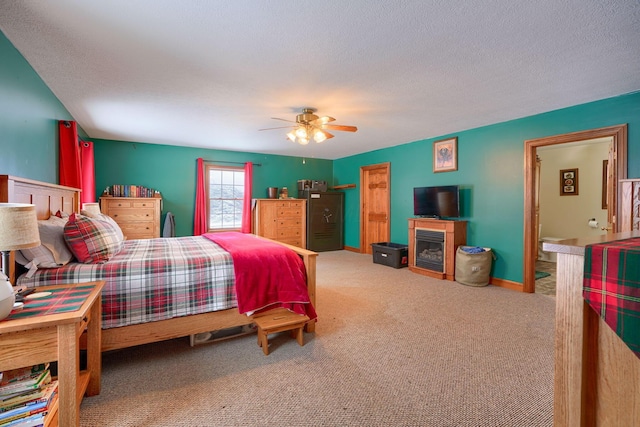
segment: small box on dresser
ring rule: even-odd
[[[158,197],[141,198],[131,197],[100,197],[101,212],[113,218],[119,225],[127,239],[141,239],[160,238],[160,233],[161,209],[162,198]]]

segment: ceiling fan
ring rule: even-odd
[[[336,120],[329,116],[324,116],[320,117],[315,114],[315,110],[311,108],[304,108],[302,114],[298,114],[295,121],[273,117],[272,119],[293,123],[295,125],[261,129],[259,131],[288,128],[293,128],[286,136],[293,142],[296,142],[302,145],[308,144],[312,138],[317,144],[335,136],[326,130],[356,132],[358,127],[345,125],[329,124]]]

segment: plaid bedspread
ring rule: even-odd
[[[182,316],[232,308],[237,306],[233,264],[230,254],[210,240],[200,236],[165,238],[125,241],[123,249],[104,264],[92,264],[70,263],[63,267],[51,269],[38,269],[31,279],[22,274],[16,284],[31,287],[105,280],[102,296],[102,328],[105,329],[167,319]]]
[[[640,356],[640,237],[585,246],[585,254],[583,296],[588,303],[617,334],[639,358]]]

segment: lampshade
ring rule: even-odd
[[[0,251],[8,251],[34,247],[40,245],[40,239],[35,205],[27,204],[5,203],[0,203]]]
[[[83,210],[88,212],[93,215],[97,215],[101,213],[100,207],[99,203],[94,202],[92,203],[83,203],[82,208]]]
[[[327,133],[319,129],[314,130],[312,126],[301,124],[295,129],[287,133],[287,138],[294,142],[298,143],[302,145],[307,145],[311,139],[318,143],[325,141],[328,137],[327,138]]]

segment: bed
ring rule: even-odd
[[[192,252],[209,254],[211,260],[203,261],[200,271],[190,274],[183,281],[186,287],[180,300],[185,303],[165,313],[156,303],[154,307],[138,307],[138,312],[128,318],[120,308],[114,308],[113,302],[119,298],[111,298],[103,292],[103,315],[102,350],[106,351],[175,338],[248,325],[253,322],[252,317],[240,313],[229,287],[229,280],[224,270],[229,270],[230,255],[217,244],[202,236],[191,236],[187,238],[153,239],[138,241],[124,241],[123,252],[133,251],[148,253],[157,250],[156,246],[165,244],[167,240],[175,240],[185,247],[180,249],[176,258],[187,256]],[[80,213],[79,189],[0,174],[0,202],[26,203],[35,204],[38,220],[48,220],[54,212]],[[300,248],[260,238],[270,245],[289,248],[302,260],[310,306],[315,306],[316,264],[317,253]],[[58,280],[91,281],[96,265],[88,264],[68,263],[66,267],[75,271],[75,276],[67,276],[68,271],[54,275]],[[191,278],[204,275],[219,283],[217,290],[208,291],[201,285],[188,286]],[[24,282],[29,286],[42,286],[40,282],[25,282],[25,275],[13,261],[10,267],[12,283]],[[105,280],[107,289],[110,276],[118,276],[129,270],[134,270],[139,277],[145,269],[126,267],[111,267],[112,274],[101,273],[100,280]],[[190,304],[192,294],[208,292],[207,302],[203,304]],[[205,267],[217,263],[222,266],[214,272],[207,272]],[[306,324],[306,332],[315,332],[315,321]],[[106,264],[117,260],[127,254],[118,252]],[[46,273],[38,269],[34,276]],[[159,274],[157,270],[148,274]],[[135,279],[145,281],[143,277]]]

